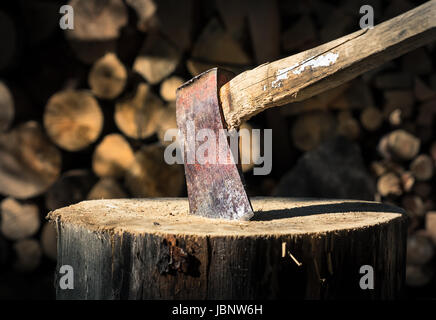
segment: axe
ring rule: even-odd
[[[176,114],[183,151],[185,172],[189,203],[190,213],[206,217],[236,220],[249,220],[253,215],[253,209],[244,187],[244,183],[238,159],[233,150],[226,130],[233,132],[237,129],[241,122],[269,108],[303,100],[344,83],[371,69],[436,39],[436,0],[432,0],[405,13],[371,28],[361,30],[295,55],[270,63],[266,63],[236,76],[229,72],[218,68],[211,69],[195,77],[177,89],[176,100]],[[213,147],[205,151],[208,157],[199,159],[195,156],[206,140]],[[200,132],[204,139],[195,138],[195,132]]]

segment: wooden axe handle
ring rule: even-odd
[[[263,64],[254,69],[241,73],[223,86],[220,90],[220,98],[225,119],[229,128],[238,127],[242,121],[246,120],[268,108],[303,100],[340,85],[356,77],[361,74],[401,55],[428,43],[436,39],[436,0],[432,0],[401,15],[380,24],[371,29],[363,29],[317,47],[277,61]]]

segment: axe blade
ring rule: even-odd
[[[244,187],[243,177],[238,160],[223,163],[221,155],[226,155],[228,160],[233,157],[228,139],[222,136],[226,127],[219,99],[219,88],[235,76],[230,72],[214,68],[203,73],[182,85],[177,91],[176,100],[176,109],[177,123],[183,144],[184,164],[188,195],[190,213],[204,217],[234,220],[249,220],[253,215],[252,207]],[[209,148],[206,153],[207,160],[200,160],[197,153],[200,146],[207,142],[207,146],[215,146],[215,150]],[[196,136],[201,129],[205,129],[213,135],[207,135],[207,139],[197,141]]]

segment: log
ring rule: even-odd
[[[318,146],[319,144],[335,134],[336,130],[336,120],[330,112],[316,111],[315,112],[305,113],[298,116],[292,128],[291,134],[294,145],[299,149],[305,151],[311,150]]]
[[[209,69],[217,66],[238,73],[240,72],[252,63],[250,58],[243,49],[222,26],[217,19],[212,19],[207,25],[196,41],[192,50],[191,57],[187,62],[187,67],[192,76],[195,76]]]
[[[164,100],[169,102],[177,100],[176,99],[176,89],[182,85],[185,81],[181,78],[177,76],[173,76],[168,78],[163,81],[160,87],[160,95]]]
[[[343,111],[338,113],[337,118],[337,122],[338,124],[337,129],[337,133],[346,137],[347,137],[352,140],[356,140],[359,137],[360,133],[360,127],[359,123],[352,115],[349,111]]]
[[[95,96],[104,99],[114,99],[122,92],[126,84],[127,78],[127,72],[124,66],[114,53],[108,53],[94,63],[89,75],[88,80],[91,90]]]
[[[423,201],[419,196],[415,195],[408,194],[403,197],[401,201],[402,206],[406,211],[412,218],[419,218],[424,216],[426,210],[425,205]]]
[[[160,118],[160,114],[163,104],[159,98],[151,91],[150,86],[145,83],[140,83],[137,87],[133,97],[128,97],[116,103],[114,116],[117,127],[128,137],[136,139],[142,139],[150,137],[156,132]]]
[[[261,155],[261,137],[258,135],[254,135],[252,130],[255,129],[249,123],[245,122],[240,125],[239,131],[239,158],[241,163],[241,167],[243,172],[247,172],[251,170],[255,166],[259,159]]]
[[[424,101],[436,98],[436,91],[431,89],[420,77],[416,77],[415,79],[414,86],[414,94],[418,101]]]
[[[176,118],[176,111],[175,102],[167,104],[167,106],[161,109],[160,112],[159,121],[157,125],[157,135],[159,140],[162,145],[168,145],[178,139],[178,137],[174,137],[171,141],[165,141],[165,135],[168,130],[173,129],[178,130]]]
[[[188,214],[188,200],[180,199],[136,199],[87,201],[49,213],[48,218],[56,223],[58,234],[58,265],[72,265],[74,272],[74,290],[60,290],[59,283],[60,275],[56,277],[57,299],[286,299],[393,299],[401,296],[405,272],[406,244],[405,220],[401,209],[380,203],[342,200],[307,200],[256,198],[252,201],[255,212],[254,221],[230,221],[204,218]],[[358,270],[368,263],[374,268],[374,290],[362,290],[359,285],[362,275]]]
[[[85,200],[89,192],[96,181],[95,176],[87,170],[83,169],[67,170],[61,177],[48,191],[45,196],[45,205],[49,210],[53,210]]]
[[[46,222],[43,226],[41,233],[40,240],[42,251],[45,255],[51,259],[56,261],[57,257],[57,235],[55,226],[52,223]]]
[[[157,23],[155,14],[157,7],[154,0],[126,0],[126,4],[130,6],[135,12],[137,17],[137,27],[140,31],[145,32],[155,27]]]
[[[7,238],[11,240],[20,240],[34,235],[38,230],[40,226],[40,220],[38,207],[33,204],[22,204],[12,198],[7,198],[1,201],[0,207],[1,211],[0,228],[1,233]]]
[[[135,197],[171,197],[180,196],[184,185],[184,175],[183,166],[178,164],[169,165],[165,162],[164,155],[164,147],[158,144],[144,146],[135,153],[135,160],[126,173],[125,179],[125,183],[131,194]]]
[[[364,128],[369,131],[375,131],[380,128],[383,122],[383,117],[381,111],[377,108],[373,107],[369,107],[365,108],[362,112],[360,116],[360,120]]]
[[[160,82],[174,71],[179,63],[181,57],[179,49],[173,45],[164,38],[156,33],[153,33],[147,37],[145,42],[133,64],[133,70],[139,73],[146,80],[151,84],[156,84]]]
[[[55,144],[68,151],[77,151],[85,148],[96,141],[102,131],[103,125],[103,114],[97,101],[87,90],[65,90],[56,93],[49,99],[45,108],[44,117],[44,126],[49,136]]]
[[[195,0],[159,0],[155,1],[157,5],[156,16],[156,28],[167,38],[183,52],[191,48],[192,36],[197,18],[194,14],[197,10],[196,9],[197,4],[196,4]]]
[[[427,263],[432,259],[435,252],[434,246],[432,242],[428,237],[422,234],[418,233],[408,237],[407,242],[407,264],[416,265],[423,265]]]
[[[425,229],[427,233],[432,240],[434,245],[436,246],[436,211],[429,211],[431,212],[427,212],[425,222]]]
[[[14,269],[20,272],[28,273],[34,271],[40,264],[42,255],[42,251],[38,241],[34,239],[23,239],[14,243],[13,247],[16,256],[16,260],[13,265]]]
[[[424,265],[426,266],[418,265],[407,265],[406,268],[406,284],[407,286],[416,288],[423,287],[430,283],[432,279],[434,276],[434,271],[431,267]]]
[[[9,89],[3,81],[0,81],[0,132],[7,131],[10,126],[14,118],[15,113],[14,102],[13,97]]]
[[[95,174],[100,177],[109,177],[118,178],[123,177],[126,171],[132,163],[134,159],[134,153],[129,143],[122,135],[115,133],[105,136],[104,138],[97,146],[93,154],[92,161],[92,167]]]
[[[414,184],[413,191],[414,193],[422,198],[427,198],[431,195],[432,191],[432,187],[430,183],[426,182],[419,181]]]
[[[39,195],[46,191],[56,180],[59,177],[61,168],[61,155],[59,151],[49,140],[44,134],[38,123],[31,121],[22,124],[7,133],[0,134],[0,193],[9,196],[20,199],[25,199]]]
[[[128,197],[126,193],[115,179],[111,178],[103,178],[98,181],[92,188],[89,193],[87,197],[88,200],[109,199],[113,199],[126,198]]]
[[[377,184],[377,189],[380,195],[384,196],[393,195],[398,196],[402,194],[401,181],[399,177],[395,174],[391,172],[384,174],[378,179]]]
[[[417,180],[422,181],[426,181],[432,178],[434,171],[434,162],[432,158],[428,155],[424,154],[420,154],[422,155],[419,155],[412,161],[410,165],[410,169],[413,174],[416,178]]]
[[[374,86],[379,89],[385,90],[386,89],[410,89],[412,86],[412,78],[410,74],[403,72],[388,72],[377,75],[374,80]]]
[[[121,0],[71,0],[67,3],[72,6],[74,10],[74,29],[68,29],[64,30],[66,38],[79,59],[86,63],[91,64],[101,57],[107,52],[114,52],[116,48],[116,41],[120,34],[120,29],[128,24],[128,15],[127,8]]]
[[[421,144],[419,139],[413,135],[402,129],[397,130],[393,131],[387,135],[387,153],[392,157],[401,160],[410,160],[414,158],[418,154]]]

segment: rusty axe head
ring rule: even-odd
[[[225,133],[227,129],[220,104],[219,93],[220,87],[235,76],[230,72],[215,68],[203,73],[182,85],[177,91],[176,100],[176,106],[177,124],[181,135],[180,140],[183,145],[184,165],[187,185],[190,213],[211,218],[218,218],[236,220],[249,220],[253,215],[253,211],[244,187],[243,178],[238,159],[231,150],[229,140]]]

